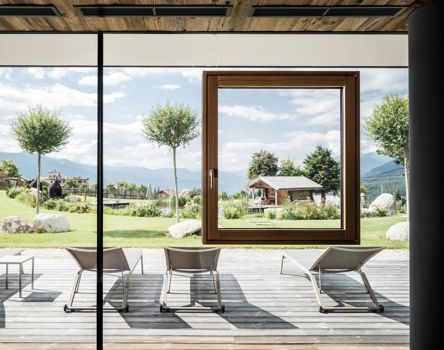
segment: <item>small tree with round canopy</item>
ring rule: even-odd
[[[36,214],[39,214],[40,200],[40,185],[41,161],[42,155],[59,151],[67,144],[72,133],[72,129],[67,121],[61,118],[58,114],[41,105],[29,108],[26,112],[18,113],[16,118],[11,121],[10,125],[12,133],[22,149],[32,154],[37,154],[37,187],[36,210]]]
[[[187,145],[199,135],[198,124],[199,126],[198,113],[189,106],[182,104],[173,104],[167,103],[165,106],[157,105],[148,117],[144,119],[142,131],[146,139],[150,142],[154,142],[161,146],[166,146],[172,151],[173,161],[173,170],[175,189],[175,198],[176,222],[179,222],[179,199],[177,169],[177,160],[176,158],[177,148]]]
[[[409,121],[408,100],[408,96],[390,95],[385,95],[381,103],[375,106],[372,111],[371,117],[366,119],[366,127],[370,136],[375,142],[378,148],[377,152],[394,158],[395,162],[404,166],[404,172],[407,202],[408,204],[409,184]]]

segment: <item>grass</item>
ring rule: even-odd
[[[104,245],[109,246],[134,247],[163,247],[169,245],[196,246],[201,245],[200,237],[193,236],[179,240],[171,238],[166,235],[167,227],[175,222],[175,218],[150,218],[104,215]],[[81,214],[64,212],[71,225],[71,231],[66,233],[18,234],[0,233],[0,247],[55,248],[60,248],[68,246],[96,246],[96,214]],[[380,218],[366,218],[361,220],[361,245],[381,245],[389,248],[402,249],[408,248],[408,243],[403,242],[389,241],[385,239],[385,233],[390,226],[396,223],[405,221],[405,215]],[[34,209],[6,196],[5,191],[0,191],[0,218],[11,215],[20,216],[30,220],[34,215]],[[326,227],[334,227],[338,220],[296,221],[283,220],[279,222],[280,227],[312,227],[322,224]],[[252,218],[244,220],[228,220],[222,219],[220,223],[223,227],[271,227],[262,225],[267,219]],[[281,248],[286,246],[264,246],[241,246],[245,248]],[[312,246],[297,246],[305,249]],[[42,210],[42,212],[53,212],[55,211]]]

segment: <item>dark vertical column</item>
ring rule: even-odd
[[[96,336],[96,348],[99,350],[103,349],[103,32],[98,32],[98,49],[97,72],[97,142],[97,212],[97,274],[96,303],[97,307],[96,320],[96,327],[97,331]]]
[[[444,148],[444,43],[444,1],[436,1],[415,11],[409,18],[409,80],[410,112],[410,173],[410,220],[411,312],[411,350],[438,349],[444,335],[443,278],[444,248],[443,241],[444,229],[443,182]]]

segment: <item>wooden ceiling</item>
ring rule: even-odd
[[[415,8],[424,4],[428,0],[227,0],[108,0],[91,1],[83,0],[0,0],[0,5],[54,5],[62,16],[58,17],[0,17],[0,32],[24,32],[28,31],[47,32],[93,32],[97,31],[130,32],[408,32],[408,16]],[[231,15],[227,17],[163,17],[141,18],[114,18],[82,17],[74,7],[78,5],[232,5]],[[395,17],[347,18],[250,18],[251,7],[260,5],[329,6],[407,6],[408,8]]]

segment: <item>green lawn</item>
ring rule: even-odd
[[[163,247],[169,245],[196,246],[201,245],[200,237],[190,237],[180,240],[169,238],[166,234],[166,228],[174,222],[175,218],[146,218],[122,216],[105,215],[104,220],[105,229],[104,236],[104,244],[108,246],[137,247]],[[71,245],[76,246],[96,246],[96,219],[95,214],[62,213],[67,216],[71,226],[71,231],[66,233],[28,234],[12,234],[0,233],[0,247],[59,248]],[[406,220],[401,215],[391,217],[362,219],[361,223],[362,229],[361,240],[363,245],[380,245],[392,248],[408,248],[408,243],[389,241],[385,239],[385,232],[391,225]],[[0,218],[11,215],[20,216],[31,220],[34,214],[34,209],[7,197],[4,191],[0,191]],[[267,219],[252,218],[244,220],[221,220],[220,224],[225,227],[271,227],[262,225]],[[334,227],[338,221],[297,221],[298,227],[318,227],[321,223],[326,227]],[[279,221],[280,227],[295,227],[295,221]],[[244,246],[242,247],[271,248],[280,248],[284,246]],[[51,212],[44,209],[42,212]]]

